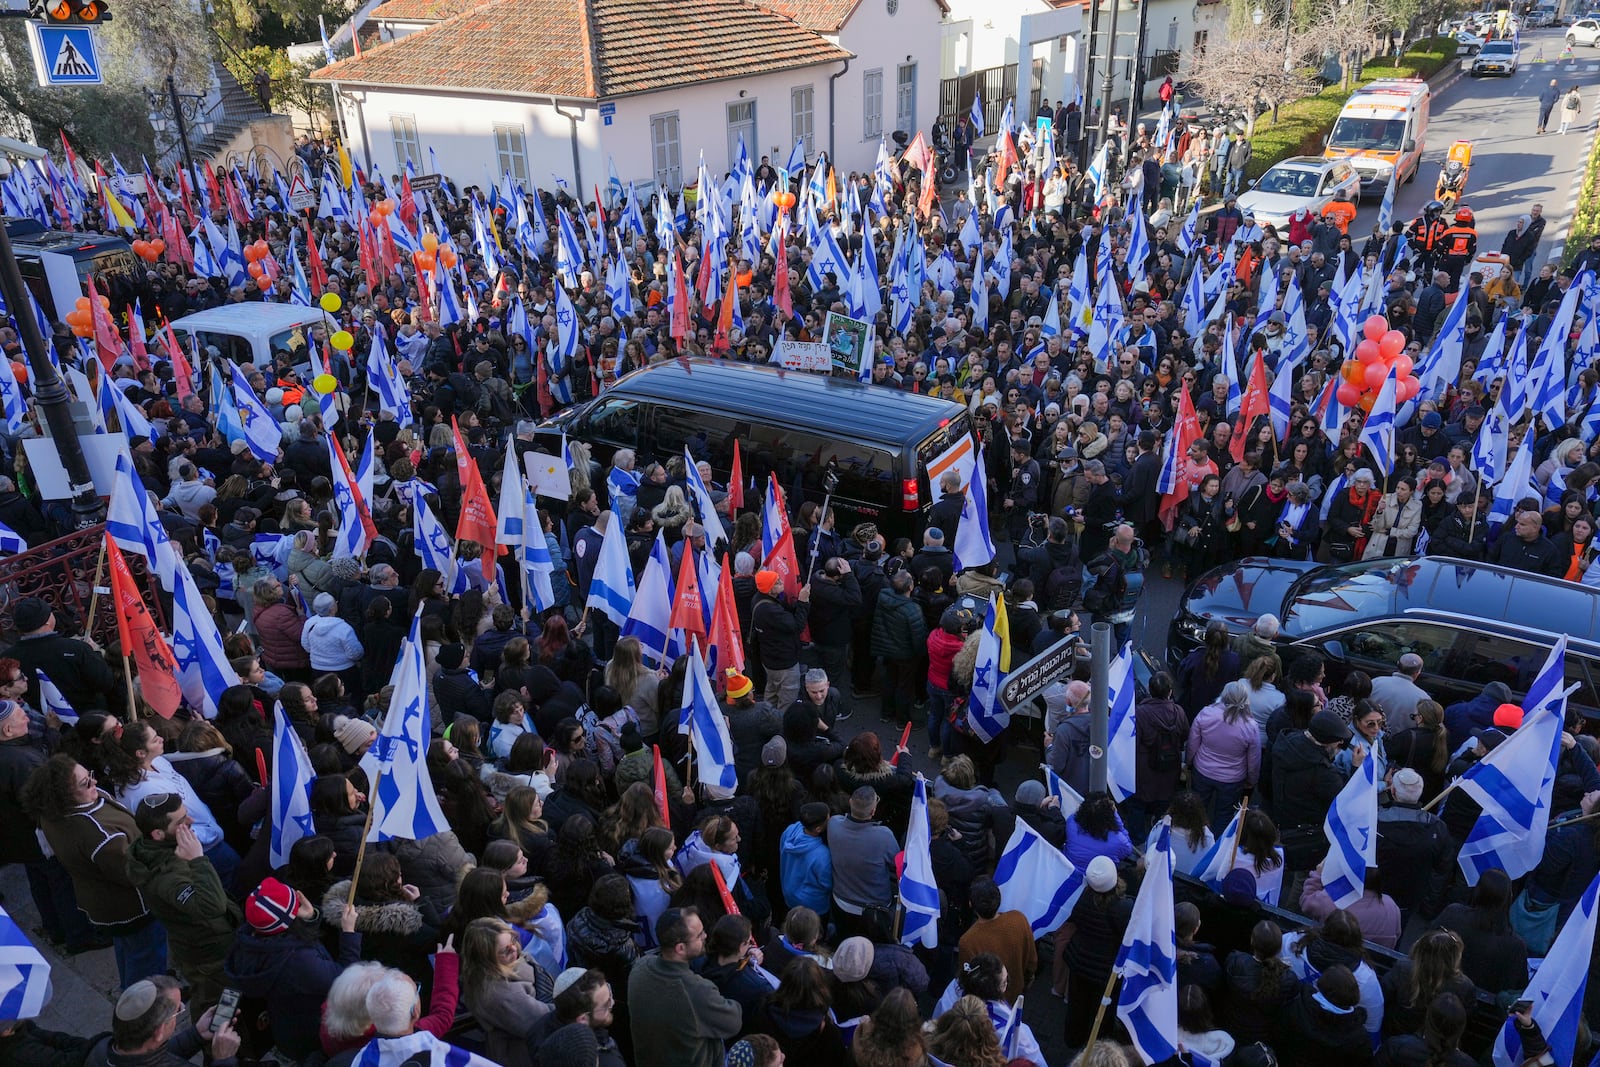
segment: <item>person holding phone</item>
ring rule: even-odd
[[[232,1067],[242,1041],[232,1021],[216,1022],[216,1008],[209,1009],[193,1024],[179,1026],[185,1012],[178,980],[165,975],[156,975],[133,983],[120,995],[115,1006],[110,1034],[100,1039],[90,1051],[86,1063],[138,1063],[145,1067],[184,1067],[198,1053],[207,1050],[212,1067]]]

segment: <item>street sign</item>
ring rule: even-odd
[[[441,181],[441,175],[435,174],[417,175],[410,180],[411,187],[414,192],[430,192],[440,187]]]
[[[103,83],[101,62],[96,49],[93,28],[89,26],[49,26],[30,21],[28,25],[30,44],[37,80],[42,87],[97,85]]]
[[[308,186],[302,174],[298,172],[292,177],[289,189],[289,197],[290,205],[294,211],[307,211],[315,209],[318,204],[318,196]]]
[[[613,125],[616,110],[616,106],[614,102],[607,102],[599,104],[599,113],[602,118],[604,127]]]
[[[1009,673],[1000,690],[999,699],[1009,712],[1031,700],[1063,676],[1071,674],[1074,667],[1078,650],[1083,647],[1081,640],[1074,635],[1062,639]]]

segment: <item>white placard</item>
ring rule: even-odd
[[[27,456],[29,471],[42,497],[49,500],[72,499],[73,495],[55,443],[50,438],[28,438],[21,441]],[[79,437],[97,496],[108,497],[116,483],[116,461],[118,456],[128,450],[126,434],[120,433],[88,434]]]
[[[829,345],[819,342],[802,342],[785,338],[779,341],[777,353],[778,361],[785,369],[812,371],[827,373],[831,370],[831,358]]]

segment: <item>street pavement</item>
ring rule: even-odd
[[[1431,196],[1439,168],[1452,142],[1459,138],[1473,141],[1474,161],[1464,202],[1476,212],[1482,250],[1498,250],[1503,235],[1532,203],[1543,203],[1548,222],[1538,261],[1559,255],[1571,218],[1600,103],[1600,51],[1581,48],[1570,62],[1554,62],[1563,47],[1561,30],[1540,30],[1523,37],[1523,67],[1514,77],[1476,79],[1463,75],[1444,85],[1434,96],[1422,167],[1416,180],[1397,194],[1396,218],[1412,219]],[[44,1027],[86,1034],[107,1030],[118,980],[110,950],[63,959],[45,943],[21,868],[13,865],[0,870],[0,901],[53,963],[53,998],[39,1021]],[[1158,558],[1148,577],[1135,628],[1135,639],[1155,660],[1164,660],[1167,628],[1184,591],[1179,581],[1162,578]],[[1051,1064],[1066,1063],[1067,1051],[1062,1040],[1062,1004],[1048,990],[1049,959],[1041,961],[1042,975],[1028,991],[1026,1016]],[[1564,135],[1535,133],[1538,91],[1554,77],[1563,88],[1577,83],[1584,97],[1583,125]],[[1022,779],[1035,776],[1042,756],[1034,728],[1028,739],[1015,744],[998,773],[998,785],[1008,797]],[[845,732],[874,727],[889,752],[899,737],[899,727],[879,722],[877,700],[858,701]],[[911,767],[933,778],[938,769],[926,756],[925,728],[919,723],[911,738]],[[1351,231],[1367,234],[1376,218],[1379,197],[1365,199]],[[1010,545],[1000,544],[1002,565],[1010,564]],[[1545,62],[1532,62],[1542,47]]]

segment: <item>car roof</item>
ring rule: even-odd
[[[1282,167],[1298,169],[1324,169],[1344,160],[1327,159],[1322,156],[1292,156],[1279,161],[1271,169]]]
[[[1600,658],[1600,590],[1503,566],[1440,556],[1425,557],[1349,565],[1350,578],[1317,592],[1316,605],[1331,607],[1345,594],[1360,591],[1362,600],[1387,599],[1387,610],[1374,613],[1379,616],[1424,616],[1457,626],[1475,623],[1549,642],[1566,632],[1572,647]],[[1551,620],[1560,620],[1561,630],[1550,630]],[[1380,583],[1389,587],[1379,595]]]
[[[172,322],[173,328],[186,328],[191,331],[212,330],[219,332],[254,333],[264,329],[270,332],[324,320],[324,314],[318,309],[295,304],[246,301],[208,309],[185,316]]]
[[[605,392],[604,397],[635,395],[642,399],[666,399],[692,406],[708,406],[726,414],[770,422],[779,411],[783,422],[799,428],[877,441],[898,443],[922,437],[965,412],[964,406],[952,401],[805,371],[785,371],[779,367],[705,358],[663,361],[628,374]],[[717,391],[711,400],[710,387]]]

